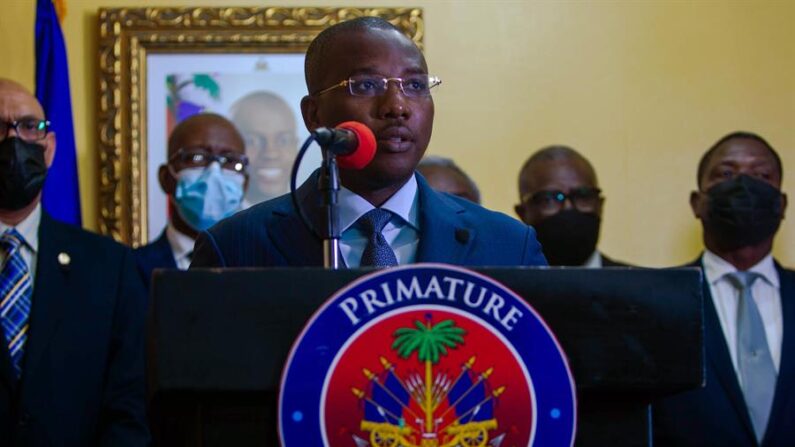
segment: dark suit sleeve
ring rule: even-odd
[[[130,250],[125,249],[122,260],[110,344],[99,431],[100,445],[104,447],[119,446],[146,446],[149,442],[149,433],[146,422],[145,404],[144,353],[144,327],[147,303],[146,294]]]
[[[202,267],[227,267],[223,257],[220,252],[212,235],[207,231],[202,231],[199,235],[195,243],[192,261],[190,266],[191,268]]]
[[[524,252],[523,265],[534,266],[547,266],[548,262],[542,252],[541,246],[537,239],[535,229],[528,225],[527,229],[524,247],[525,247]]]

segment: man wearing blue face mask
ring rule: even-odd
[[[240,209],[248,179],[244,140],[231,122],[219,115],[206,113],[192,116],[178,124],[170,136],[168,144],[168,161],[159,167],[159,181],[162,189],[168,196],[172,211],[168,225],[159,238],[153,242],[135,250],[136,260],[143,279],[149,286],[152,272],[155,268],[187,269],[190,264],[195,240],[199,232],[207,229],[222,219],[230,216]]]
[[[705,388],[676,395],[654,405],[655,445],[698,446],[791,446],[795,437],[795,272],[785,269],[774,260],[771,253],[774,238],[786,211],[787,197],[781,190],[782,166],[779,156],[762,137],[748,132],[735,132],[723,138],[704,154],[698,168],[698,190],[691,194],[690,203],[695,216],[702,222],[705,250],[699,260],[691,265],[703,268],[705,379]]]

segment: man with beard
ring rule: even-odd
[[[590,162],[572,148],[557,145],[543,148],[532,155],[524,164],[520,172],[518,181],[520,201],[515,207],[515,211],[522,221],[535,228],[545,256],[552,266],[581,266],[589,268],[628,266],[613,260],[601,253],[597,248],[604,199],[598,186],[596,174]]]
[[[111,240],[53,220],[41,207],[41,190],[55,153],[56,141],[40,104],[23,86],[0,78],[0,332],[0,444],[27,446],[146,446],[149,441],[144,408],[144,340],[143,331],[146,309],[145,294],[129,249]]]
[[[703,227],[704,254],[692,265],[702,267],[704,275],[704,331],[706,382],[704,388],[680,394],[654,405],[655,435],[657,445],[696,446],[791,446],[795,437],[795,272],[782,268],[771,256],[773,240],[785,212],[787,199],[781,191],[782,165],[779,156],[763,138],[752,133],[735,132],[721,139],[704,154],[698,168],[698,189],[690,197],[691,208]]]
[[[341,231],[340,252],[342,261],[347,267],[372,266],[383,267],[416,262],[440,262],[465,265],[537,265],[546,263],[532,229],[502,214],[489,211],[468,201],[433,191],[415,170],[429,143],[433,126],[434,106],[430,90],[441,82],[429,74],[424,57],[415,44],[390,23],[380,18],[362,17],[334,25],[321,32],[310,45],[306,56],[305,71],[308,93],[300,103],[305,124],[310,131],[320,127],[332,127],[346,121],[357,121],[372,129],[377,141],[377,149],[373,161],[361,170],[340,169],[339,219]],[[197,241],[193,267],[228,266],[321,266],[323,262],[322,240],[304,225],[287,195],[245,210],[202,233]],[[297,200],[317,229],[324,221],[319,203],[318,180],[316,172],[297,190]]]

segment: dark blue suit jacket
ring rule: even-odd
[[[33,290],[29,337],[26,342],[22,377],[18,381],[13,373],[5,343],[0,343],[0,446],[146,446],[149,439],[145,414],[144,350],[145,294],[129,249],[111,240],[56,221],[43,212],[39,229],[39,244]],[[69,265],[62,265],[57,259],[62,252],[70,257]]]
[[[153,270],[158,268],[177,269],[176,263],[174,259],[174,254],[164,230],[159,237],[153,242],[144,246],[137,248],[133,252],[138,269],[143,281],[147,288],[151,287],[151,281]]]
[[[704,330],[706,383],[704,388],[683,393],[656,403],[653,407],[655,430],[655,445],[668,446],[701,446],[742,447],[758,445],[740,386],[737,380],[717,313],[712,302],[709,284],[704,282]],[[768,426],[762,446],[767,447],[795,445],[795,271],[787,270],[776,264],[780,279],[780,287],[783,321],[783,336],[776,392]],[[693,266],[702,266],[698,261]]]
[[[437,262],[461,265],[484,266],[547,265],[532,228],[506,215],[488,210],[467,200],[433,191],[421,176],[417,174],[419,201],[419,244],[416,258],[418,262]],[[192,267],[308,266],[323,266],[322,241],[308,230],[295,211],[289,194],[260,204],[224,220],[199,236],[195,247]],[[297,190],[298,198],[311,221],[319,225],[322,221],[318,205],[319,197],[316,191],[316,174]]]

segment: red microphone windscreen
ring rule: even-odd
[[[353,169],[357,170],[362,169],[370,163],[374,157],[377,146],[376,139],[372,131],[365,125],[359,122],[353,121],[346,121],[335,127],[352,131],[356,136],[358,141],[358,145],[355,151],[347,155],[337,157],[337,162],[339,167],[345,169]]]

